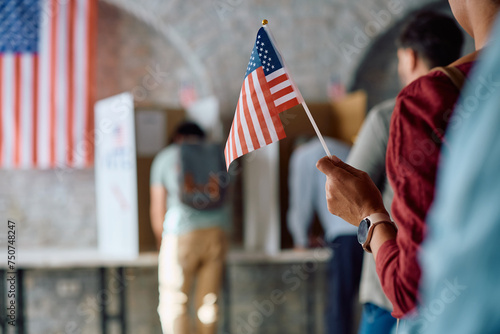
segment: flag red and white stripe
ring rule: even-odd
[[[281,69],[266,76],[266,81],[268,81],[269,87],[272,97],[273,102],[276,109],[279,113],[291,108],[296,105],[300,103],[299,101],[300,97],[290,78],[288,73],[286,72],[285,68],[281,68]]]
[[[35,52],[0,52],[0,168],[46,168],[69,167],[81,168],[93,165],[93,101],[95,36],[97,0],[40,0],[40,17],[38,46]]]
[[[282,61],[281,55],[271,41],[272,39],[267,33],[266,28],[261,28],[259,32],[241,90],[233,121],[225,149],[226,168],[237,158],[245,154],[287,137],[278,114],[298,104],[302,98],[292,81]]]

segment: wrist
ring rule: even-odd
[[[395,240],[397,233],[394,227],[388,224],[379,224],[374,227],[372,239],[370,244],[371,250],[376,260],[377,255],[380,248],[386,241],[391,240]]]

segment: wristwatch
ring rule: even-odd
[[[397,232],[397,227],[395,223],[391,220],[389,215],[379,213],[375,213],[363,219],[360,223],[358,227],[357,237],[359,242],[362,246],[364,250],[370,253],[372,252],[370,246],[370,244],[373,234],[374,227],[380,224],[388,224],[392,226]]]

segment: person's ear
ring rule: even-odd
[[[412,49],[408,49],[407,51],[409,60],[409,67],[411,70],[411,72],[415,72],[418,67],[418,64],[419,60],[420,60],[416,51]]]
[[[185,136],[180,134],[176,134],[173,139],[173,143],[179,144],[183,142],[185,138],[184,138]]]

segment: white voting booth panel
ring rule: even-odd
[[[256,151],[252,152],[243,158],[244,164],[244,172],[243,179],[245,192],[244,195],[244,244],[245,250],[273,255],[280,251],[280,221],[279,198],[279,147],[276,143],[264,147]]]
[[[98,252],[103,255],[130,258],[138,256],[139,251],[138,236],[137,175],[133,96],[129,93],[124,93],[104,99],[95,104],[95,128],[96,132],[95,155],[95,175],[97,210],[98,238]]]

